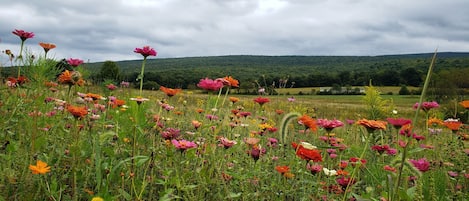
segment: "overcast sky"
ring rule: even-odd
[[[437,47],[439,51],[469,52],[469,0],[463,0],[36,0],[0,0],[0,50],[10,49],[18,56],[20,39],[11,33],[15,28],[35,33],[35,37],[26,41],[26,46],[32,53],[43,54],[38,42],[47,42],[56,44],[57,48],[50,51],[49,55],[57,59],[66,58],[77,58],[92,62],[111,60],[115,61],[141,59],[141,55],[132,52],[136,47],[151,46],[158,52],[157,58],[167,58],[201,56],[234,55],[327,55],[340,56],[344,55],[361,56],[433,52]],[[7,58],[2,54],[0,62],[4,66]]]

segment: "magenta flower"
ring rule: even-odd
[[[371,146],[371,149],[374,151],[376,151],[381,154],[390,149],[389,145],[375,145]]]
[[[124,88],[128,88],[130,85],[130,83],[125,81],[122,81],[120,84],[121,87]]]
[[[449,171],[447,172],[450,177],[454,177],[453,178],[458,176],[458,172],[453,171]]]
[[[424,172],[428,171],[430,167],[430,163],[428,162],[426,158],[422,158],[417,160],[411,159],[408,161],[411,162],[415,168],[417,168],[419,171]]]
[[[394,126],[394,128],[399,129],[403,126],[406,125],[410,124],[413,122],[409,119],[401,118],[387,118],[387,120],[390,124]]]
[[[134,52],[137,53],[139,53],[145,58],[149,56],[156,56],[157,54],[157,53],[154,49],[149,46],[145,46],[142,48],[135,48]]]
[[[328,132],[332,131],[334,128],[341,127],[345,124],[339,120],[333,119],[335,120],[321,119],[317,119],[317,125],[323,128]]]
[[[217,91],[221,89],[224,85],[222,81],[218,80],[214,80],[207,78],[203,79],[201,79],[197,85],[199,87],[205,90],[212,91]]]
[[[431,109],[440,107],[439,106],[439,104],[435,101],[431,101],[433,102],[422,102],[421,109],[425,111],[426,112],[430,110]],[[415,109],[417,109],[419,105],[419,103],[415,103],[413,107]]]
[[[33,38],[35,36],[33,32],[26,32],[23,30],[14,29],[16,30],[12,32],[14,34],[18,36],[23,41],[28,40],[26,39]]]
[[[265,154],[266,152],[265,148],[261,148],[256,145],[254,146],[252,146],[251,151],[249,153],[253,159],[257,162],[257,161],[260,157],[260,156]]]
[[[344,176],[340,178],[335,179],[337,180],[336,181],[342,188],[344,190],[348,187],[346,186],[352,185],[356,183],[356,180],[352,178],[349,178]]]
[[[181,151],[182,152],[188,149],[192,148],[196,148],[197,146],[197,144],[191,141],[183,140],[185,139],[179,140],[177,140],[173,139],[172,141],[171,139],[171,142],[176,148],[177,149]]]
[[[111,84],[106,85],[107,89],[108,89],[112,91],[116,89],[118,87],[116,86],[115,85],[111,83]]]
[[[262,106],[266,103],[270,102],[269,98],[262,97],[258,97],[253,100],[253,101],[257,103],[261,106]]]
[[[79,65],[83,64],[83,60],[79,59],[69,58],[71,59],[67,59],[67,63],[72,66],[75,67],[79,66]]]

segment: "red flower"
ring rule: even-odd
[[[275,168],[277,172],[282,173],[280,174],[284,174],[290,171],[290,168],[287,166],[276,166]]]
[[[266,103],[270,102],[271,101],[267,98],[261,97],[257,97],[257,98],[253,100],[255,102],[262,106],[263,105]]]
[[[397,129],[400,129],[402,126],[407,125],[412,123],[413,122],[409,119],[401,118],[387,118],[387,121]]]
[[[14,34],[20,37],[22,41],[24,41],[30,38],[33,38],[34,37],[34,33],[32,32],[26,32],[23,30],[19,30],[15,29],[15,31],[11,32]]]
[[[79,66],[79,65],[83,64],[83,60],[79,59],[69,58],[68,60],[67,58],[67,63],[72,66],[75,67]]]
[[[294,147],[296,151],[296,155],[305,160],[309,161],[311,160],[315,162],[320,162],[322,161],[322,157],[319,151],[315,149],[308,149],[302,146],[301,144],[299,145],[294,142],[292,142],[293,149]]]

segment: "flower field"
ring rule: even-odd
[[[67,66],[57,68],[57,62],[46,56],[55,44],[39,43],[45,49],[44,54],[36,58],[24,50],[25,42],[34,37],[34,33],[16,29],[13,33],[21,38],[20,51],[17,56],[8,50],[9,62],[19,70],[0,84],[0,200],[262,200],[469,200],[469,136],[468,119],[449,118],[443,111],[444,106],[434,101],[425,99],[425,95],[404,101],[391,101],[381,97],[379,91],[371,85],[366,88],[366,95],[347,103],[332,100],[319,102],[313,96],[297,97],[278,95],[237,96],[229,91],[239,85],[238,80],[228,75],[221,78],[202,78],[197,85],[203,93],[161,86],[158,91],[142,91],[145,63],[148,57],[155,57],[158,53],[149,46],[134,49],[134,53],[143,56],[141,71],[135,89],[130,82],[108,83],[100,87],[87,82],[82,60],[74,58],[67,59]],[[469,100],[456,100],[455,112],[469,116]]]

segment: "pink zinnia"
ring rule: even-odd
[[[230,148],[231,147],[236,144],[237,144],[237,142],[233,140],[230,140],[224,137],[222,137],[218,140],[220,141],[220,146],[222,146],[226,149]]]
[[[257,103],[261,106],[265,104],[266,103],[270,102],[271,101],[267,98],[263,97],[258,97],[253,100],[253,101]]]
[[[313,164],[307,163],[307,167],[306,168],[314,175],[315,175],[320,172],[321,172],[323,167],[321,166],[323,165],[317,164]]]
[[[142,48],[135,48],[134,52],[136,53],[140,53],[145,58],[149,56],[156,56],[157,54],[157,53],[154,49],[149,46],[145,46]]]
[[[431,101],[433,102],[422,102],[421,109],[425,111],[429,111],[431,109],[440,107],[439,106],[439,104],[435,101]],[[413,107],[415,109],[417,109],[419,105],[419,103],[415,103]]]
[[[185,139],[180,140],[176,140],[174,139],[172,140],[171,141],[171,142],[176,148],[177,149],[181,151],[184,151],[188,149],[197,147],[197,144],[191,141],[183,140]]]
[[[12,32],[14,34],[20,37],[21,40],[24,41],[30,38],[33,38],[35,36],[33,32],[26,32],[23,30],[14,29],[16,30]]]
[[[424,172],[428,171],[430,166],[430,163],[425,159],[427,158],[422,158],[417,160],[411,159],[408,161],[411,162],[415,168],[417,168],[419,171]]]
[[[214,80],[207,78],[203,79],[201,79],[197,85],[199,87],[205,90],[212,91],[217,91],[221,89],[224,85],[222,81],[218,80]]]
[[[340,127],[341,127],[345,124],[339,120],[333,119],[335,120],[321,119],[317,119],[317,125],[324,128],[325,129],[329,132],[335,128]]]
[[[83,64],[83,61],[84,60],[71,58],[67,60],[67,63],[72,66],[75,67],[79,66],[79,65]]]
[[[409,119],[401,118],[387,118],[387,121],[397,129],[400,129],[402,126],[407,125],[412,123],[413,122]]]

